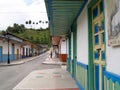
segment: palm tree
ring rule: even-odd
[[[33,25],[35,29],[35,22],[33,22]]]
[[[40,19],[39,23],[43,22],[41,21]]]
[[[38,25],[38,22],[36,22],[36,25]]]
[[[45,22],[48,26],[49,28],[49,24],[48,21],[45,21]]]
[[[44,24],[44,20],[42,23]]]
[[[31,28],[32,28],[32,24],[31,26],[32,21],[30,19],[28,22]]]
[[[42,21],[40,19],[39,24],[40,22],[40,27],[43,27],[41,25]]]
[[[28,25],[28,21],[26,21],[25,24]]]
[[[26,21],[25,24],[28,24],[28,21]]]
[[[46,25],[48,22],[49,21],[45,21]]]

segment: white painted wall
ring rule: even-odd
[[[107,2],[109,1],[105,0],[104,0],[105,2],[105,13],[106,11],[105,15],[105,19],[106,23],[105,22],[106,27],[105,25],[106,29],[106,63],[107,63],[106,67],[107,71],[120,75],[120,69],[119,71],[120,65],[120,46],[116,47],[114,47],[108,46],[108,29],[107,25],[108,21],[107,16]]]
[[[0,46],[2,46],[3,54],[8,54],[8,42],[4,40],[3,41],[1,39],[0,43]],[[9,42],[9,54],[11,54],[11,42]]]
[[[78,62],[80,62],[84,64],[88,64],[88,23],[87,10],[87,6],[86,6],[80,15],[77,20],[77,58]]]
[[[19,49],[19,55],[20,53],[20,45],[19,44],[15,44],[15,54],[17,54],[17,49]]]
[[[62,37],[64,38],[62,38],[60,44],[61,42],[61,54],[67,54],[67,48],[66,44],[67,46],[66,42],[67,44],[66,38]]]
[[[3,50],[3,54],[8,54],[8,42],[6,41],[0,41],[0,46],[2,46]],[[19,49],[19,55],[20,53],[20,45],[18,44],[13,44],[15,45],[15,49],[13,50],[15,50],[15,54],[17,54],[17,49]],[[9,54],[13,53],[12,52],[12,44],[13,43],[9,42]]]
[[[28,45],[23,46],[24,48],[24,53],[26,57],[26,48],[30,48],[30,46]],[[28,54],[29,55],[30,55],[29,51]]]
[[[67,41],[67,46],[66,44],[67,48],[67,57],[69,57],[69,45],[68,47],[69,43],[69,40],[68,37],[66,43]]]

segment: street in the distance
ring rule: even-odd
[[[49,69],[56,68],[60,68],[60,65],[50,65],[42,64],[43,61],[46,60],[47,56],[48,58],[48,53],[44,53],[46,54],[40,56],[40,57],[33,60],[29,62],[24,63],[24,64],[9,66],[4,66],[0,67],[0,90],[11,90],[22,80],[30,73],[35,70],[40,70]]]

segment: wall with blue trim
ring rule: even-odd
[[[76,64],[76,81],[78,86],[80,90],[88,90],[88,65],[78,62]]]
[[[111,39],[109,35],[111,33],[110,32],[109,30],[110,30],[109,26],[110,28],[110,23],[112,23],[112,19],[111,21],[110,20],[112,16],[113,13],[111,13],[115,11],[115,6],[114,8],[115,2],[117,4],[118,3],[119,5],[120,0],[108,0],[110,1],[104,0],[105,6],[104,4],[105,14],[105,24],[106,36],[105,34],[106,38],[106,60],[107,66],[106,67],[107,71],[109,71],[116,74],[120,75],[120,69],[119,71],[120,65],[120,46],[116,45],[118,46],[114,46],[113,44],[116,44],[114,43],[118,41],[115,39],[110,41],[114,41],[111,43],[109,43],[109,39],[110,39]],[[116,17],[116,19],[114,19],[113,20],[115,20],[116,23],[118,19],[117,18],[116,15],[114,15],[114,18]],[[119,34],[118,38],[120,36]],[[109,7],[110,7],[112,8],[108,8]],[[116,37],[117,39],[117,34]],[[112,7],[111,6],[112,3]],[[114,31],[113,29],[112,31]],[[108,35],[109,37],[108,39]]]
[[[8,61],[8,54],[3,54],[1,60],[1,62],[7,62]],[[11,55],[9,57],[10,57],[10,61],[12,61],[16,60],[16,55],[9,54]]]
[[[120,90],[120,75],[115,74],[111,72],[105,71],[104,72],[104,87],[105,85],[104,90]]]

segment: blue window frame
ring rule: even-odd
[[[93,10],[93,18],[96,18],[98,15],[98,6],[96,6]]]
[[[100,52],[103,54],[101,54],[102,56],[102,60],[105,60],[105,52],[104,51]]]
[[[98,45],[99,43],[99,35],[96,35],[95,38],[95,45]]]
[[[104,90],[104,73],[102,73],[102,90]],[[102,67],[102,72],[106,71],[105,70],[105,67]]]
[[[98,33],[99,29],[98,28],[98,23],[94,25],[94,34]]]
[[[95,65],[95,80],[96,86],[96,90],[99,90],[99,66],[97,65]]]
[[[95,59],[99,59],[99,55],[97,51],[94,52],[94,57]]]

